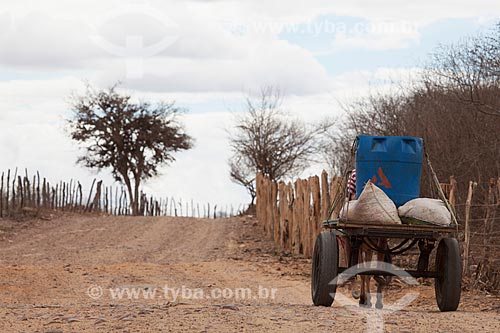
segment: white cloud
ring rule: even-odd
[[[341,112],[336,99],[333,93],[324,93],[318,94],[304,96],[292,95],[285,95],[283,102],[283,108],[288,111],[294,116],[307,122],[315,123],[329,117],[336,118]]]
[[[500,14],[500,5],[489,4],[487,11],[477,2],[472,5],[468,2],[451,5],[451,0],[437,3],[426,1],[416,4],[390,0],[375,3],[369,0],[334,3],[324,0],[305,3],[293,0],[284,6],[279,1],[169,1],[165,2],[73,1],[71,5],[49,0],[42,4],[36,1],[24,1],[24,7],[10,0],[3,9],[8,11],[0,16],[11,29],[0,37],[0,63],[18,69],[50,68],[57,73],[63,70],[86,71],[92,79],[96,73],[104,83],[126,78],[132,71],[127,65],[135,64],[141,73],[145,70],[144,80],[136,80],[129,86],[144,90],[197,91],[239,91],[269,84],[284,86],[290,93],[315,94],[330,90],[326,73],[310,51],[279,39],[280,26],[314,21],[320,15],[342,15],[363,19],[364,25],[370,29],[336,33],[332,50],[359,48],[368,49],[386,49],[403,48],[420,38],[418,27],[443,18],[492,16],[496,12]],[[114,47],[124,56],[133,52],[126,47],[128,37],[138,37],[143,46],[153,46],[170,34],[175,37],[150,56],[133,62],[110,53],[95,43],[97,37]],[[224,26],[226,22],[257,27],[264,30],[231,35]]]
[[[330,87],[326,71],[314,58],[309,52],[297,46],[292,45],[284,41],[270,42],[264,42],[254,45],[244,46],[245,40],[237,41],[237,45],[245,50],[244,55],[231,58],[176,58],[163,56],[143,60],[140,64],[143,76],[137,79],[126,78],[129,72],[125,62],[120,59],[98,61],[98,81],[102,85],[109,85],[118,79],[123,79],[128,87],[143,91],[196,92],[239,92],[247,90],[255,90],[264,85],[276,85],[290,93],[299,94],[308,94],[328,91]]]
[[[55,68],[74,67],[81,67],[83,62],[88,59],[104,53],[100,50],[95,48],[91,43],[88,37],[90,31],[83,25],[78,22],[67,20],[55,19],[42,13],[31,13],[15,22],[11,27],[10,31],[0,37],[0,47],[2,51],[0,54],[0,61],[3,65],[21,67],[50,67]]]
[[[170,15],[178,21],[177,36],[170,43],[155,45],[169,31],[162,31],[161,15],[166,17],[167,11],[151,19],[147,14],[154,15],[153,8],[148,7],[142,12],[130,13],[125,5],[122,13],[118,5],[115,13],[104,14],[94,30],[90,27],[100,19],[92,20],[86,17],[62,19],[44,11],[32,12],[15,20],[11,31],[0,37],[0,48],[5,51],[0,54],[0,63],[14,69],[31,70],[52,68],[55,72],[84,70],[92,77],[96,74],[103,83],[130,78],[131,72],[138,72],[138,80],[131,80],[130,86],[143,90],[194,91],[240,91],[244,89],[254,89],[264,84],[279,85],[294,93],[304,94],[327,90],[327,74],[311,53],[302,48],[276,38],[258,38],[254,36],[233,36],[223,31],[222,27],[207,19],[207,14],[190,17],[185,9]],[[131,39],[144,44],[144,49],[152,48],[154,52],[143,57],[139,51],[139,58],[131,58],[141,46],[136,49],[126,43]]]
[[[385,21],[383,22],[376,22],[366,23],[367,27],[362,31],[340,32],[335,35],[331,45],[333,51],[345,49],[387,50],[394,49],[403,49],[409,47],[411,42],[418,42],[420,38],[417,25],[398,21]]]

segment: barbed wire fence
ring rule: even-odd
[[[463,227],[463,269],[465,274],[472,277],[474,286],[482,289],[491,290],[500,290],[500,213],[499,209],[500,205],[500,178],[492,178],[487,182],[469,182],[467,198],[463,208],[465,212],[462,225]],[[476,187],[482,189],[481,191],[476,191]]]

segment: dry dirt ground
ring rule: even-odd
[[[365,310],[351,304],[350,299],[335,302],[330,308],[312,306],[310,294],[310,260],[293,258],[276,253],[270,242],[261,240],[260,229],[251,217],[214,220],[171,218],[78,216],[64,215],[49,220],[17,221],[0,220],[0,332],[266,332],[342,332],[500,332],[500,298],[472,291],[464,291],[458,312],[440,313],[435,304],[432,283],[410,288],[397,283],[387,294],[385,310]],[[409,293],[419,296],[409,305],[396,313],[390,305]],[[346,289],[340,289],[339,294],[348,295]]]

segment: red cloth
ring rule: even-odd
[[[356,194],[356,169],[353,169],[347,183],[347,188],[348,196],[350,196],[352,194]]]

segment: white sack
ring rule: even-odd
[[[349,202],[345,204],[339,215],[342,219],[346,219],[346,211],[347,213],[347,220],[350,221],[362,224],[401,224],[401,221],[398,215],[398,211],[395,205],[389,197],[379,188],[370,181],[368,181],[365,186],[358,199]]]
[[[418,198],[409,201],[398,208],[399,216],[404,219],[409,219],[409,223],[414,222],[424,224],[432,224],[442,226],[449,226],[451,223],[451,215],[442,200],[427,198]],[[417,221],[411,221],[412,219]]]

